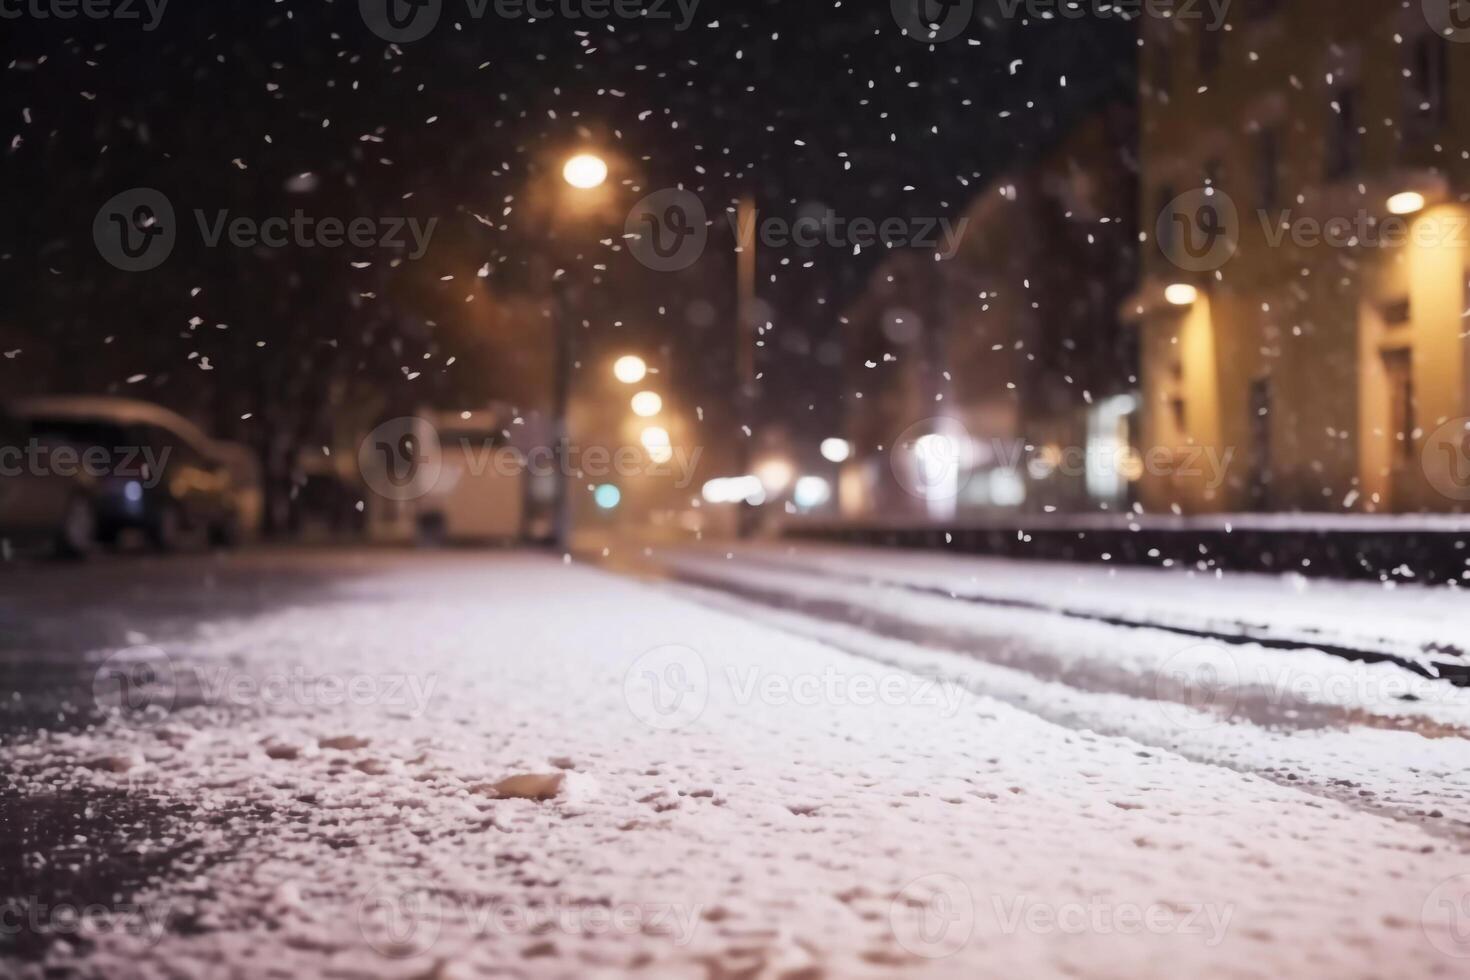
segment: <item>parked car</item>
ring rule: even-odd
[[[175,550],[193,535],[203,534],[213,545],[235,544],[242,530],[241,496],[227,461],[204,433],[182,416],[151,403],[112,397],[42,397],[14,402],[9,411],[23,427],[32,446],[71,447],[72,453],[60,458],[52,448],[43,467],[51,477],[75,471],[93,483],[90,497],[97,541],[114,543],[125,530],[140,530],[157,549]]]
[[[85,556],[95,546],[97,522],[96,481],[82,473],[58,473],[36,464],[37,453],[31,451],[29,426],[23,421],[0,413],[0,540],[8,547],[50,547],[60,554],[71,557]]]
[[[216,440],[211,443],[214,457],[222,463],[230,475],[236,519],[236,527],[241,540],[249,540],[258,536],[262,529],[264,517],[264,490],[259,458],[252,448],[243,444]]]

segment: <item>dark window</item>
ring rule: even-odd
[[[1278,129],[1274,127],[1262,128],[1257,137],[1257,156],[1259,201],[1263,209],[1274,209],[1280,202],[1280,134]]]
[[[109,423],[67,418],[41,418],[30,419],[30,434],[39,441],[50,444],[66,444],[81,449],[97,446],[113,449],[129,445],[131,441],[122,428]]]
[[[1409,323],[1411,316],[1411,305],[1409,299],[1405,298],[1386,303],[1381,311],[1385,323],[1389,326],[1401,326]]]
[[[1415,394],[1412,372],[1412,363],[1409,349],[1401,348],[1382,352],[1389,399],[1391,433],[1396,441],[1396,459],[1399,466],[1412,463],[1415,457],[1414,447],[1415,415]]]
[[[1329,109],[1326,176],[1330,180],[1348,178],[1358,173],[1361,163],[1361,146],[1359,100],[1357,89],[1341,88],[1334,92]]]
[[[1406,115],[1411,133],[1419,136],[1430,135],[1446,122],[1448,101],[1448,67],[1445,42],[1429,34],[1423,34],[1408,45],[1408,63],[1406,73]]]
[[[1223,164],[1219,158],[1210,158],[1205,165],[1203,175],[1205,186],[1215,191],[1223,191]]]
[[[1152,60],[1150,66],[1151,83],[1155,95],[1166,97],[1172,93],[1173,73],[1173,57],[1171,40],[1167,32],[1159,31],[1152,47]]]
[[[1223,30],[1211,27],[1208,23],[1201,21],[1198,27],[1198,54],[1200,71],[1206,81],[1213,81],[1219,69],[1222,53]]]
[[[1157,223],[1158,244],[1160,250],[1165,257],[1173,257],[1176,244],[1174,222],[1173,217],[1169,213],[1176,194],[1173,187],[1169,185],[1164,185],[1158,190],[1156,199],[1157,203],[1156,211],[1157,215],[1165,219]]]
[[[23,446],[29,438],[28,425],[22,420],[0,414],[0,447],[16,447]]]
[[[1250,494],[1253,505],[1263,509],[1269,507],[1272,477],[1271,466],[1272,447],[1271,442],[1271,417],[1272,392],[1269,378],[1259,378],[1251,380],[1249,390],[1249,411],[1248,427],[1251,437],[1250,474]]]

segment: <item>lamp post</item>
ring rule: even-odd
[[[568,309],[567,284],[563,278],[555,278],[552,283],[556,340],[553,389],[554,437],[556,442],[560,473],[556,485],[553,532],[557,546],[565,550],[570,548],[573,528],[572,483],[568,422],[571,405],[572,372],[575,361],[575,329]],[[585,152],[575,155],[566,161],[562,169],[562,178],[573,193],[591,191],[601,186],[608,176],[608,164],[598,154]]]
[[[754,360],[756,251],[755,225],[757,214],[753,197],[747,194],[740,198],[737,215],[736,340],[736,378],[734,403],[738,416],[744,417],[751,429],[751,435],[741,438],[737,435],[737,474],[742,477],[750,473],[752,450],[750,443],[755,436],[755,412],[757,395]],[[756,509],[743,502],[737,506],[736,537],[743,539],[751,537],[755,528]]]

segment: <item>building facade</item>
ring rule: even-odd
[[[1470,493],[1463,418],[1470,413],[1465,264],[1470,253],[1470,101],[1451,99],[1454,81],[1470,79],[1469,31],[1430,22],[1433,5],[1256,0],[1231,7],[1225,30],[1210,30],[1202,20],[1145,18],[1140,51],[1140,224],[1144,245],[1139,288],[1124,311],[1137,325],[1142,370],[1141,499],[1149,510],[1182,512],[1295,511],[1392,513],[1461,510]]]

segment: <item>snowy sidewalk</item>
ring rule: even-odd
[[[731,977],[1051,976],[1094,977],[1460,976],[1469,960],[1470,856],[1422,829],[1226,768],[1196,763],[1127,739],[1075,732],[991,699],[630,580],[536,557],[401,556],[327,602],[214,624],[200,637],[123,657],[149,664],[165,692],[191,692],[163,714],[128,710],[96,732],[45,734],[7,744],[20,796],[116,792],[190,807],[190,816],[149,847],[196,843],[186,874],[164,875],[129,900],[163,929],[132,923],[96,933],[85,956],[54,944],[47,964],[97,976],[255,976],[271,968],[322,976]]]

